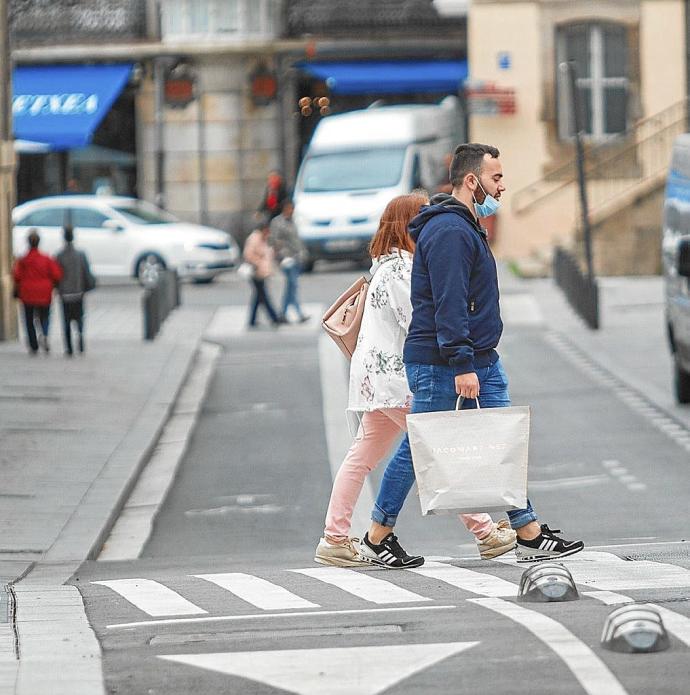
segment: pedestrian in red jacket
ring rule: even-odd
[[[50,311],[53,289],[62,278],[63,272],[60,266],[54,259],[38,250],[40,238],[36,230],[32,229],[29,233],[28,240],[30,248],[27,254],[15,262],[13,270],[13,275],[15,286],[15,292],[23,305],[28,341],[31,354],[36,354],[39,348],[39,341],[45,352],[49,352],[48,336]],[[36,335],[35,318],[39,322],[41,329],[40,340]]]

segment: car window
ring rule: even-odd
[[[50,226],[61,227],[65,225],[67,220],[67,208],[54,207],[52,208],[44,208],[30,213],[17,221],[17,225],[34,227],[46,227]]]
[[[168,224],[177,222],[178,220],[167,212],[159,209],[154,206],[143,201],[135,201],[130,203],[118,205],[113,205],[113,209],[125,217],[128,221],[138,225],[146,224],[147,225]]]
[[[106,215],[99,211],[87,208],[71,208],[72,225],[76,228],[84,227],[91,228],[97,228],[102,227],[104,221],[109,218]]]

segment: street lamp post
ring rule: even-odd
[[[591,234],[587,193],[584,151],[582,138],[583,130],[582,105],[577,87],[575,65],[572,61],[560,63],[560,70],[567,76],[569,89],[571,111],[572,115],[575,134],[576,157],[580,203],[587,273],[590,280],[594,277]]]

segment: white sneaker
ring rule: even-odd
[[[483,539],[476,539],[481,559],[491,559],[501,555],[515,548],[517,540],[516,533],[510,526],[508,520],[502,519],[494,526],[491,532]]]
[[[334,544],[328,542],[325,538],[321,538],[315,552],[314,560],[321,564],[342,567],[368,566],[370,564],[361,558],[359,552],[359,538],[348,538],[339,543]]]

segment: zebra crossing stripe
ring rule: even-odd
[[[374,578],[365,573],[355,572],[344,568],[331,567],[323,568],[292,569],[288,571],[304,575],[336,587],[366,601],[378,604],[388,604],[427,601],[433,600],[405,589],[385,580]]]
[[[310,602],[280,586],[253,575],[242,573],[220,573],[214,574],[192,575],[195,577],[212,583],[234,594],[243,600],[261,609],[268,610],[319,608],[319,604]]]
[[[672,634],[678,639],[686,645],[690,647],[690,618],[676,612],[654,603],[647,603],[658,611],[668,632]],[[633,603],[633,599],[627,596],[608,591],[595,591],[593,592],[585,592],[586,595],[602,602],[608,605],[618,605],[622,604]]]
[[[458,567],[437,562],[427,562],[424,566],[405,570],[413,573],[443,582],[472,593],[484,596],[493,597],[516,596],[518,589],[517,585],[494,576]]]
[[[489,609],[506,617],[523,626],[554,651],[572,672],[588,695],[626,695],[626,691],[610,670],[594,653],[590,648],[560,623],[545,615],[499,598],[480,598],[467,600]]]
[[[586,550],[573,555],[554,559],[566,565],[571,572],[577,584],[590,588],[608,591],[669,588],[674,589],[690,587],[690,569],[676,565],[654,561],[642,560],[627,561],[610,552]],[[514,557],[505,557],[494,558],[495,562],[520,566]]]
[[[120,595],[137,608],[153,617],[206,614],[207,612],[184,598],[174,591],[154,580],[138,578],[90,582],[94,584],[106,586]]]

